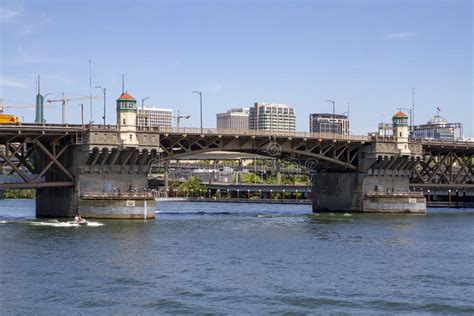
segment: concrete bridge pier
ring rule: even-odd
[[[359,172],[352,172],[350,173],[334,173],[318,174],[313,177],[313,212],[355,212],[378,213],[426,213],[426,202],[424,197],[420,192],[409,192],[409,178],[405,176],[374,176]]]
[[[152,193],[148,191],[148,175],[151,163],[158,158],[158,150],[155,139],[146,135],[137,135],[141,146],[124,146],[117,142],[118,135],[115,130],[108,131],[85,133],[83,144],[65,144],[65,149],[60,157],[54,159],[54,163],[42,173],[46,182],[65,183],[63,186],[37,188],[36,207],[37,217],[72,217],[79,213],[86,218],[142,219],[155,217],[155,201]],[[45,144],[43,153],[38,151],[35,157],[35,163],[39,165],[41,170],[44,165],[51,164],[46,157],[48,152],[55,152],[49,144]]]
[[[313,212],[362,212],[362,194],[361,194],[363,179],[363,174],[356,172],[339,172],[337,173],[320,173],[313,175],[312,180],[313,204]]]

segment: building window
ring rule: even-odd
[[[133,134],[129,134],[129,139],[132,140],[133,140]]]
[[[123,123],[121,124],[125,125],[126,123],[126,119],[123,119]]]

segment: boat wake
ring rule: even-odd
[[[84,226],[97,227],[104,226],[105,224],[98,222],[93,222],[89,221],[88,220],[87,225],[81,225],[75,222],[69,221],[65,222],[56,220],[50,220],[46,221],[0,221],[0,224],[5,224],[9,223],[22,224],[34,226],[38,226],[59,227],[77,227]]]

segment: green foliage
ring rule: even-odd
[[[36,197],[36,190],[34,189],[10,189],[4,191],[4,198],[7,199],[32,199]]]
[[[254,173],[249,172],[244,174],[243,173],[242,182],[243,183],[247,184],[258,183],[262,184],[262,178]]]
[[[294,183],[297,185],[310,185],[311,183],[311,178],[306,175],[294,175]]]
[[[177,190],[181,192],[186,196],[198,196],[200,193],[203,194],[203,192],[207,192],[207,186],[202,184],[199,178],[194,176],[190,176],[186,182],[179,185],[177,189]]]

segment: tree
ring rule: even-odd
[[[190,194],[193,196],[200,193],[200,191],[202,195],[202,192],[207,192],[207,186],[202,184],[199,178],[194,176],[190,176],[186,182],[179,185],[178,190],[184,192],[186,196],[187,195]]]

